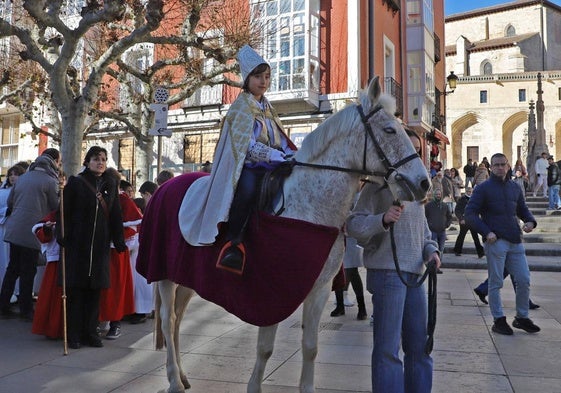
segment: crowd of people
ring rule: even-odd
[[[6,179],[0,187],[0,315],[4,318],[18,318],[32,323],[31,332],[55,340],[63,337],[63,296],[67,303],[67,338],[69,348],[78,349],[83,345],[103,347],[101,337],[114,340],[121,335],[121,321],[126,320],[133,324],[145,322],[153,313],[153,288],[136,270],[136,258],[138,251],[138,234],[145,206],[157,187],[174,176],[173,171],[163,170],[156,179],[158,184],[148,181],[139,186],[140,198],[135,198],[134,188],[116,169],[107,167],[107,150],[94,145],[86,153],[80,173],[67,179],[62,175],[60,151],[49,147],[30,164],[22,162],[8,168]],[[64,260],[64,294],[61,261]]]
[[[519,159],[511,169],[505,155],[498,153],[478,164],[470,159],[463,169],[464,180],[456,168],[444,168],[437,161],[431,166],[432,190],[426,201],[396,204],[388,188],[366,181],[346,222],[345,273],[355,292],[358,305],[357,320],[368,319],[359,268],[366,267],[366,288],[372,298],[373,311],[372,392],[431,392],[433,360],[426,348],[428,310],[425,285],[416,285],[430,262],[439,271],[443,261],[446,232],[455,213],[461,230],[454,247],[455,255],[461,255],[465,236],[470,231],[480,258],[487,256],[489,305],[494,319],[493,331],[499,334],[513,334],[502,309],[500,291],[506,273],[511,275],[516,291],[516,314],[512,326],[534,334],[541,329],[528,318],[530,275],[524,252],[518,220],[524,221],[523,231],[531,232],[538,224],[526,206],[524,195],[529,186],[527,170]],[[0,234],[10,249],[0,247],[2,262],[10,260],[5,269],[0,265],[3,280],[0,295],[0,313],[6,317],[18,316],[33,323],[32,332],[58,339],[62,334],[60,262],[65,264],[65,287],[68,305],[68,346],[76,350],[82,346],[103,347],[102,337],[116,340],[121,334],[121,321],[127,319],[132,323],[142,323],[153,310],[152,289],[135,268],[142,213],[159,186],[173,177],[172,171],[161,171],[155,182],[147,181],[139,187],[140,198],[135,198],[134,187],[115,170],[107,167],[107,150],[95,145],[85,155],[82,171],[65,182],[60,172],[61,157],[57,149],[47,149],[26,169],[21,164],[11,167],[0,190]],[[248,218],[255,208],[257,189],[265,173],[279,166],[297,150],[284,131],[278,116],[264,95],[271,83],[271,69],[268,63],[249,46],[244,46],[238,56],[243,82],[243,91],[232,105],[226,116],[213,163],[206,161],[200,169],[210,174],[195,193],[191,187],[186,196],[193,201],[186,239],[193,247],[213,244],[221,228],[227,240],[218,259],[217,267],[242,276],[245,263],[244,235]],[[545,155],[536,164],[537,180],[533,189],[534,195],[541,188],[545,196],[549,188],[549,208],[560,208],[559,195],[561,175],[553,157]],[[33,283],[40,255],[45,255],[47,265],[34,312],[33,301]],[[345,315],[344,289],[337,289],[333,318]],[[417,133],[406,128],[413,146],[420,156],[422,143]],[[19,314],[14,311],[11,302],[14,292],[18,295]],[[104,326],[101,322],[108,322],[108,332],[100,334]],[[400,262],[400,270],[395,265],[394,254]],[[395,228],[395,239],[390,238],[391,228]]]

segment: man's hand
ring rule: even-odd
[[[400,218],[401,213],[403,209],[403,206],[400,206],[392,205],[386,212],[383,217],[382,221],[385,226],[389,225],[390,223],[394,223],[398,221]]]
[[[428,262],[433,261],[434,261],[437,269],[439,269],[441,266],[441,260],[438,252],[434,252],[429,258]]]
[[[497,241],[497,237],[495,233],[493,232],[489,232],[486,237],[487,242],[491,243],[489,244],[493,244]]]
[[[524,232],[529,233],[533,231],[534,227],[534,223],[532,222],[525,222],[522,228]]]

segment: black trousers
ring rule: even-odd
[[[15,288],[16,281],[19,277],[19,302],[20,314],[23,316],[29,316],[33,311],[32,295],[34,278],[37,270],[37,265],[39,254],[39,250],[34,249],[21,246],[10,243],[10,260],[2,283],[2,287],[0,291],[0,309],[4,310],[8,308],[10,304],[10,300]]]
[[[70,287],[67,290],[68,312],[68,340],[74,342],[83,342],[98,336],[96,330],[98,325],[99,311],[99,305],[101,289],[82,288]]]
[[[484,255],[484,249],[481,244],[477,233],[475,230],[471,229],[466,225],[460,224],[460,230],[455,243],[454,250],[455,253],[462,253],[463,246],[465,237],[468,231],[470,232],[474,242],[478,256]]]
[[[231,241],[234,245],[239,244],[243,241],[246,226],[253,211],[257,208],[258,192],[261,186],[262,180],[267,170],[263,168],[244,168],[241,173],[231,206],[229,212],[227,240]]]

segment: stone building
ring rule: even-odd
[[[535,157],[528,157],[528,117],[531,105],[538,100],[537,87],[538,72],[543,76],[542,86],[544,106],[542,131],[545,150],[560,159],[561,153],[561,7],[548,0],[520,0],[448,16],[445,21],[446,51],[446,71],[454,71],[459,78],[457,90],[447,97],[446,121],[451,143],[448,150],[446,166],[462,168],[470,157],[476,162],[497,152],[504,152],[512,164],[520,157],[524,163],[535,161]]]

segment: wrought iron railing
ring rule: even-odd
[[[402,87],[394,78],[390,77],[384,77],[384,90],[386,94],[393,96],[396,100],[396,111],[401,114],[403,114],[403,91]]]

